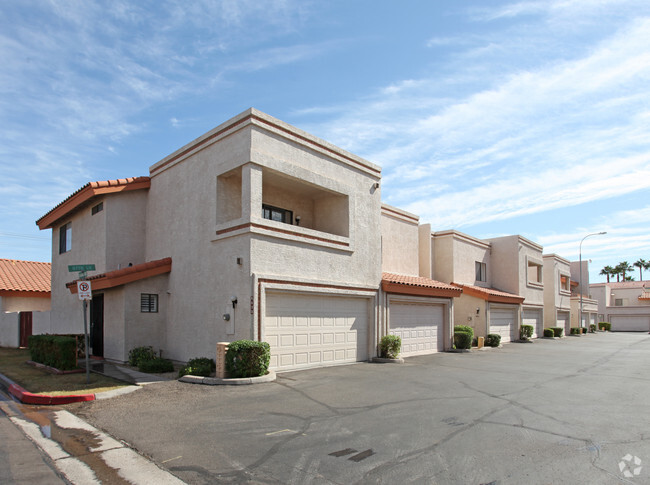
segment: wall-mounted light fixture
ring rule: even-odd
[[[480,313],[480,307],[477,307],[476,311],[476,315],[479,315]]]
[[[231,302],[233,307],[233,309],[235,309],[238,302],[238,300],[236,296],[232,296],[231,298]]]
[[[223,320],[226,321],[230,321],[230,314],[226,313],[222,315]]]
[[[295,217],[296,225],[300,226],[298,225],[300,225],[301,217],[302,216],[297,216]]]

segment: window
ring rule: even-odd
[[[567,275],[560,275],[560,291],[570,292],[570,277]]]
[[[486,282],[487,281],[486,272],[486,263],[478,262],[478,260],[475,264],[476,277],[476,281],[482,282]]]
[[[293,213],[292,211],[263,204],[262,208],[263,210],[263,218],[266,219],[284,223],[289,224],[293,224]]]
[[[158,294],[141,294],[141,313],[158,313]]]
[[[615,306],[624,306],[627,304],[627,300],[629,299],[620,298],[616,298],[615,301]]]
[[[62,226],[61,225],[59,236],[59,254],[65,253],[71,250],[71,224],[70,222]]]
[[[92,207],[91,211],[91,215],[94,215],[103,210],[103,202],[100,202],[100,203]]]
[[[528,282],[531,283],[542,284],[543,265],[539,264],[532,261],[528,261]]]

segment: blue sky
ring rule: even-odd
[[[591,282],[605,281],[598,273],[603,266],[650,257],[650,4],[645,0],[553,0],[510,1],[488,0],[325,1],[295,0],[171,1],[7,0],[0,3],[0,203],[0,257],[50,261],[50,231],[39,231],[33,222],[87,182],[148,174],[148,167],[188,142],[249,107],[254,107],[383,166],[382,200],[416,214],[435,230],[456,229],[479,238],[519,234],[570,260],[577,260],[580,240],[588,233],[607,231],[607,235],[587,238],[582,247],[583,259],[591,259]]]

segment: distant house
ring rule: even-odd
[[[650,281],[627,281],[625,282],[599,283],[589,285],[592,297],[598,302],[598,321],[610,322],[612,331],[639,331],[646,332],[650,331]]]
[[[582,261],[582,275],[580,275],[580,261],[575,261],[570,263],[571,281],[571,327],[580,327],[589,328],[589,325],[596,325],[598,317],[598,301],[592,297],[590,291],[588,261]],[[580,323],[581,304],[582,306],[582,320]]]
[[[27,347],[29,335],[50,332],[50,293],[51,263],[15,260],[11,259],[0,259],[0,346],[7,347]]]

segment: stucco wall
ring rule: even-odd
[[[4,296],[0,298],[1,303],[0,305],[1,311],[6,312],[35,311],[42,312],[51,310],[51,301],[50,297],[40,297],[18,296]]]
[[[417,216],[413,216],[398,209],[384,205],[381,214],[381,233],[382,241],[381,245],[382,265],[382,271],[406,275],[419,275],[420,268],[419,255],[419,232]]]
[[[17,348],[19,344],[19,314],[14,312],[0,312],[0,347],[4,347]]]
[[[545,309],[544,316],[544,323],[545,327],[551,327],[556,326],[558,311],[565,312],[570,312],[571,308],[571,296],[570,291],[562,290],[560,286],[560,279],[561,275],[566,275],[570,277],[570,262],[554,254],[543,255],[544,293],[544,305]]]
[[[145,262],[144,256],[145,240],[147,190],[136,190],[115,195],[105,198],[104,207],[106,222],[106,270],[110,271],[126,267],[131,263],[136,264]]]
[[[493,264],[490,256],[491,252],[489,244],[457,231],[443,231],[434,233],[432,237],[433,241],[434,264],[433,279],[447,283],[452,282],[486,287],[490,287],[493,283],[492,275],[493,271]],[[482,282],[476,280],[476,262],[486,263],[486,281]]]
[[[475,336],[481,336],[485,337],[487,334],[487,327],[486,312],[487,306],[484,300],[467,294],[463,294],[458,298],[454,298],[454,325],[467,325],[473,327]],[[479,311],[477,315],[477,308]]]

